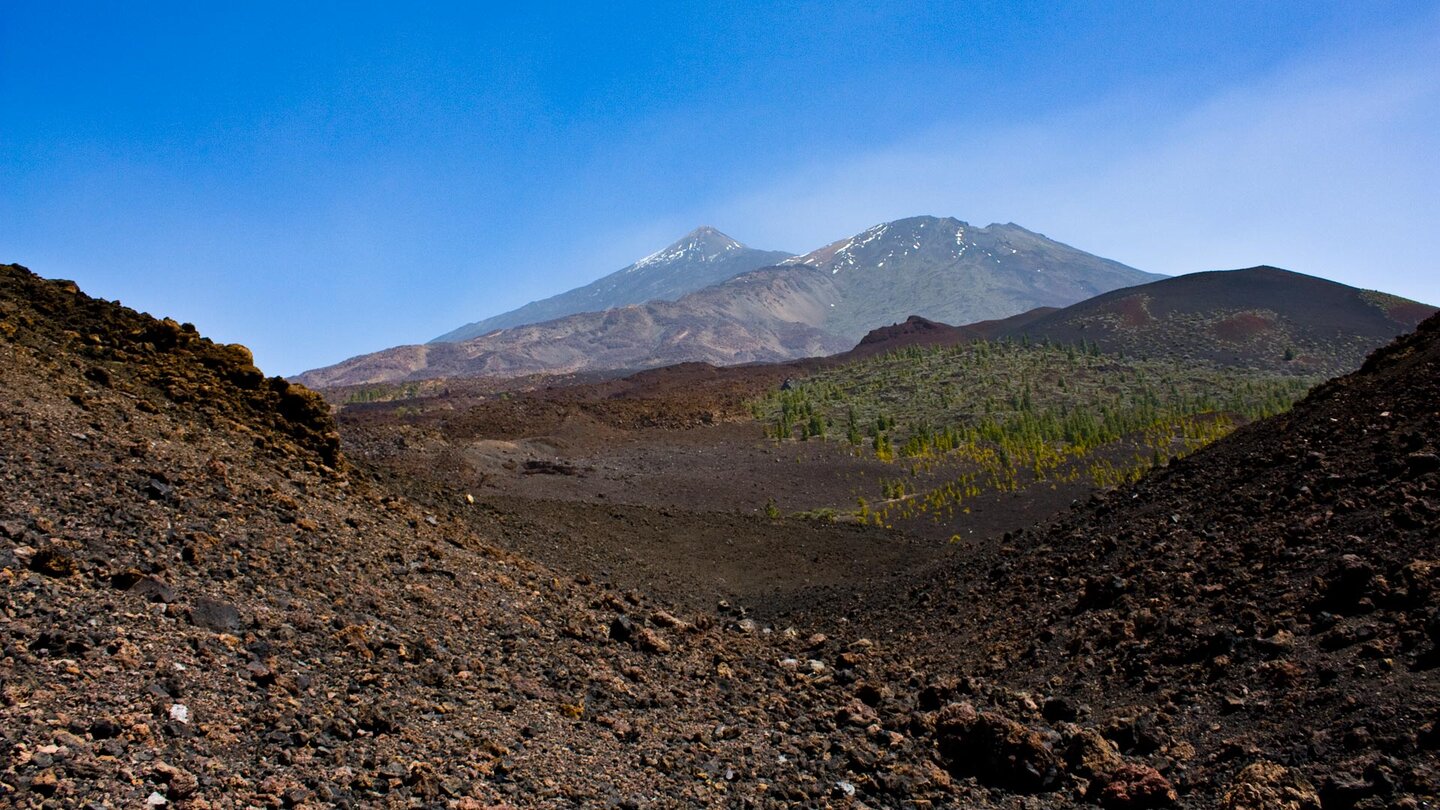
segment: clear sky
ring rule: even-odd
[[[0,0],[0,257],[146,311],[194,322],[209,337],[248,344],[268,373],[291,373],[396,344],[422,342],[454,327],[593,280],[706,223],[756,247],[803,251],[890,219],[919,214],[951,215],[976,224],[1013,221],[1083,249],[1151,271],[1171,274],[1268,263],[1440,304],[1440,6],[1433,2],[918,2],[505,4],[461,3],[65,3]]]

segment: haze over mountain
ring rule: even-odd
[[[770,251],[751,248],[709,226],[701,226],[670,245],[622,269],[581,287],[458,328],[435,338],[432,342],[458,342],[481,336],[498,329],[547,321],[582,312],[594,312],[652,301],[673,301],[688,293],[757,268],[776,264],[792,255],[781,251]]]
[[[656,301],[490,332],[463,341],[400,347],[358,357],[297,376],[309,385],[330,386],[454,376],[494,376],[642,368],[691,360],[721,364],[789,359],[848,350],[871,329],[917,315],[955,323],[1004,318],[1041,306],[1064,306],[1106,291],[1160,278],[1084,252],[1012,224],[976,228],[957,219],[922,216],[886,223],[784,262],[709,285],[674,302]],[[682,241],[620,273],[660,281],[671,279],[676,269],[696,267],[695,256],[715,255],[714,233]],[[743,248],[723,248],[718,249],[738,255]],[[627,290],[656,287],[632,283]]]

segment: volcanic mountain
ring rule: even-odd
[[[813,267],[832,277],[839,299],[818,327],[856,341],[870,330],[913,315],[952,324],[1004,318],[1038,307],[1063,307],[1108,291],[1164,278],[1080,251],[1012,223],[975,227],[957,219],[920,216],[877,225],[861,233],[785,262],[789,265]]]
[[[823,319],[825,307],[836,299],[828,278],[808,269],[749,272],[671,302],[655,301],[502,330],[458,343],[436,343],[399,347],[357,357],[299,375],[298,380],[311,386],[324,387],[444,377],[490,376],[501,377],[656,367],[695,360],[721,365],[751,362],[773,362],[799,357],[833,354],[848,349],[852,343],[809,324]]]
[[[1001,331],[1001,336],[1044,339],[1063,344],[1096,343],[1101,350],[1137,356],[1206,360],[1230,366],[1293,370],[1297,373],[1335,375],[1356,369],[1368,353],[1436,312],[1435,307],[1376,291],[1365,290],[1269,266],[1238,270],[1195,273],[1106,293]]]
[[[1008,317],[1040,306],[1064,306],[1105,291],[1159,278],[1077,250],[1011,224],[975,228],[952,218],[916,217],[878,226],[775,267],[764,268],[730,278],[670,302],[660,301],[581,314],[486,334],[460,342],[404,346],[354,358],[300,375],[299,380],[313,386],[335,386],[452,376],[500,376],[641,368],[691,361],[719,364],[783,360],[842,351],[854,345],[868,330],[915,315],[952,322]]]
[[[776,264],[792,256],[788,253],[750,248],[709,226],[701,226],[665,248],[589,284],[456,329],[436,338],[432,342],[461,342],[500,329],[547,321],[582,312],[595,312],[653,301],[673,301],[686,294],[758,268]]]

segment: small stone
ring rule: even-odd
[[[609,637],[615,640],[624,642],[629,641],[635,632],[635,626],[633,621],[623,614],[615,618],[611,623],[609,629]]]
[[[658,610],[652,614],[651,621],[660,626],[674,629],[684,632],[693,629],[693,625],[686,621],[682,620],[663,610]]]
[[[408,770],[403,763],[395,760],[391,760],[381,767],[379,773],[384,776],[396,779],[404,779],[408,774]]]
[[[1124,767],[1125,762],[1112,743],[1097,731],[1088,728],[1079,730],[1069,738],[1064,753],[1066,763],[1070,772],[1093,782],[1106,782],[1109,776]]]
[[[186,705],[177,703],[170,706],[168,714],[171,720],[179,723],[186,724],[190,723],[190,712]]]
[[[36,552],[29,562],[30,569],[38,573],[54,578],[62,578],[71,576],[78,571],[78,565],[74,559],[55,547],[47,547]]]
[[[107,718],[103,718],[92,723],[88,730],[92,738],[98,740],[104,740],[113,738],[121,734],[122,728],[112,720]]]
[[[173,486],[157,477],[153,477],[148,480],[143,489],[145,495],[152,500],[167,500],[171,498],[174,492]]]
[[[276,679],[275,674],[267,664],[257,659],[248,662],[244,667],[247,672],[256,683],[263,685],[268,685],[274,683]]]
[[[935,719],[935,735],[941,755],[955,775],[976,777],[984,783],[1021,792],[1040,792],[1059,788],[1061,763],[1038,733],[1015,721],[993,712],[979,712],[969,702],[947,705]]]
[[[163,795],[158,792],[152,792],[146,799],[145,804],[150,807],[159,807],[167,805],[169,802]]]
[[[1052,723],[1063,722],[1075,722],[1079,716],[1079,709],[1072,703],[1064,698],[1052,697],[1043,702],[1042,714],[1046,720]]]
[[[182,769],[162,761],[157,763],[154,768],[156,775],[168,785],[167,793],[169,798],[177,801],[186,799],[194,795],[199,790],[199,783],[196,777]]]
[[[663,654],[671,651],[671,645],[651,629],[644,627],[636,627],[632,641],[636,647],[644,651]]]
[[[45,770],[34,777],[30,784],[30,789],[45,796],[51,796],[58,790],[59,784],[58,778],[54,771],[50,770]]]
[[[836,711],[835,717],[836,723],[842,726],[849,725],[860,727],[867,727],[877,722],[878,718],[873,709],[858,699],[854,699]]]
[[[151,602],[167,604],[172,603],[175,599],[175,592],[168,584],[154,577],[143,577],[132,586],[129,590]]]
[[[201,627],[219,632],[233,632],[241,627],[241,619],[238,609],[231,604],[207,597],[200,597],[190,612],[190,619],[193,624]]]
[[[1415,475],[1419,475],[1440,470],[1440,454],[1417,452],[1406,456],[1406,463],[1410,472]]]

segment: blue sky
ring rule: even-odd
[[[387,346],[415,342],[614,271],[704,222],[756,247],[803,251],[886,220],[922,213],[1015,223],[1151,272],[1179,273],[1268,263],[1440,304],[1440,7],[1433,2],[977,3],[728,3],[562,4],[495,10],[471,3],[2,3],[0,25],[0,257],[152,313],[190,320],[215,339],[248,344],[268,373],[293,373]]]

